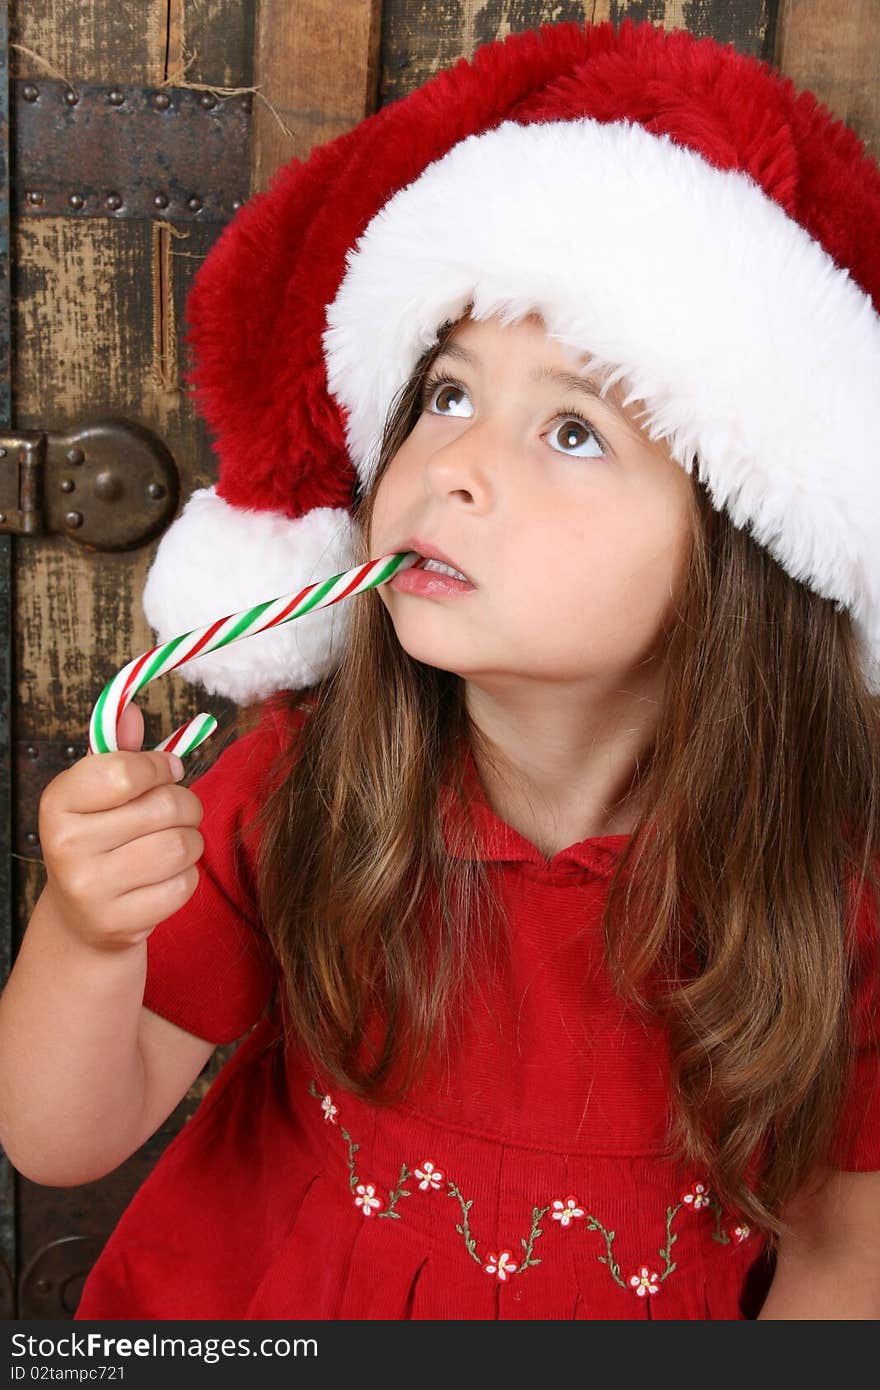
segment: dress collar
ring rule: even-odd
[[[471,845],[459,804],[447,779],[442,781],[440,792],[440,811],[442,830],[447,852],[455,858],[532,865],[549,874],[558,869],[586,868],[597,874],[610,877],[617,861],[630,837],[626,833],[587,838],[562,849],[549,859],[535,845],[496,814],[489,805],[470,746],[466,744],[463,759],[464,797],[475,831],[475,845]],[[283,743],[285,721],[300,722],[300,714],[270,697],[264,704],[262,717],[275,723],[278,740]]]
[[[548,859],[539,848],[494,812],[488,802],[470,746],[463,755],[463,770],[465,801],[475,833],[475,845],[469,845],[467,825],[449,782],[444,780],[441,786],[441,821],[446,850],[455,858],[499,862],[532,864],[547,872],[573,866],[589,869],[596,873],[610,876],[621,853],[630,838],[629,834],[613,834],[587,838],[564,848]]]

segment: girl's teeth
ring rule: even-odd
[[[430,559],[425,562],[424,569],[448,574],[467,583],[466,577],[452,567],[436,560]]]

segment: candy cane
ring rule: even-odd
[[[145,652],[125,666],[105,687],[94,707],[89,725],[89,746],[92,753],[118,751],[117,732],[123,711],[141,689],[160,676],[199,656],[293,620],[300,616],[387,582],[398,572],[424,561],[416,551],[390,554],[291,593],[219,619],[203,627],[183,634]],[[217,720],[210,714],[200,713],[154,747],[154,751],[171,751],[184,758],[209,738],[217,727]]]

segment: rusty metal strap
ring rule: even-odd
[[[78,83],[75,89],[63,81],[18,79],[10,81],[12,204],[18,216],[67,216],[226,223],[247,197],[249,182],[251,95],[224,96],[185,87],[156,88]]]

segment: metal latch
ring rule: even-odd
[[[174,458],[160,438],[136,421],[108,417],[65,433],[34,431],[0,432],[0,532],[29,537],[61,533],[85,548],[100,551],[127,551],[148,544],[166,529],[176,513],[180,494],[180,480]]]

